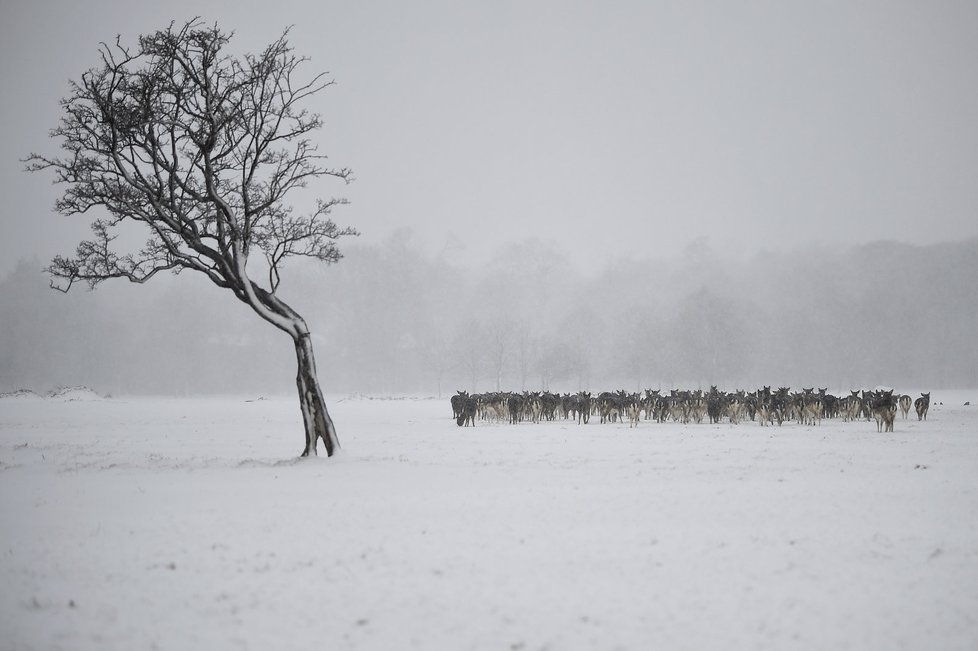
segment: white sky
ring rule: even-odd
[[[413,228],[416,240],[436,251],[457,236],[471,260],[482,260],[503,243],[530,237],[553,240],[588,269],[617,256],[667,255],[704,236],[724,253],[801,246],[809,241],[845,245],[881,239],[928,243],[978,236],[978,1],[856,2],[399,2],[168,2],[143,5],[132,1],[99,0],[74,3],[0,0],[0,191],[0,274],[10,271],[19,258],[69,253],[88,232],[84,219],[54,216],[51,176],[25,174],[19,159],[36,150],[54,151],[46,132],[57,123],[68,80],[97,64],[97,44],[120,33],[128,40],[198,14],[237,33],[234,49],[256,51],[294,23],[291,41],[297,52],[312,57],[308,72],[328,70],[339,84],[316,97],[313,108],[327,120],[320,140],[333,165],[353,167],[357,181],[349,187],[324,182],[319,194],[347,196],[353,203],[334,214],[338,222],[360,228],[364,241],[380,241],[402,227]]]

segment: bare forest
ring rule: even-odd
[[[417,245],[409,231],[380,244],[350,243],[341,264],[322,269],[300,261],[285,269],[290,281],[287,299],[305,311],[319,354],[324,389],[332,393],[381,395],[449,395],[456,391],[541,390],[561,391],[721,386],[730,390],[768,385],[841,389],[885,385],[911,388],[978,387],[978,240],[926,246],[882,242],[861,246],[786,250],[779,246],[746,260],[733,258],[704,240],[687,246],[675,260],[619,260],[596,274],[582,275],[574,259],[583,252],[563,251],[536,239],[504,246],[490,263],[476,269],[466,264],[462,245],[433,254]],[[256,321],[235,301],[214,295],[199,278],[165,276],[141,288],[122,283],[69,294],[51,291],[40,261],[24,260],[0,281],[0,392],[28,388],[40,392],[63,386],[86,385],[103,394],[238,394],[259,395],[288,394],[292,389],[294,364],[280,335]]]

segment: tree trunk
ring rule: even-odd
[[[304,333],[295,338],[298,367],[297,374],[297,383],[301,411],[303,416],[305,431],[305,447],[302,453],[303,457],[317,455],[317,441],[321,438],[325,446],[327,456],[332,456],[340,447],[335,427],[326,407],[324,396],[319,385],[310,333]]]

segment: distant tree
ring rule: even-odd
[[[571,311],[559,322],[557,330],[560,334],[560,339],[568,343],[574,353],[576,361],[574,365],[577,375],[577,390],[585,390],[589,388],[597,373],[597,362],[610,354],[607,339],[611,325],[594,309],[585,304]]]
[[[277,294],[284,262],[295,255],[333,264],[341,258],[335,240],[356,231],[338,227],[328,216],[344,199],[320,200],[309,214],[296,214],[285,201],[293,192],[322,177],[351,181],[350,170],[329,168],[309,136],[323,125],[320,116],[303,107],[312,96],[334,83],[321,73],[305,81],[297,74],[307,59],[294,55],[285,33],[259,54],[234,57],[226,52],[231,35],[195,20],[140,37],[136,46],[101,44],[101,63],[81,76],[61,103],[64,113],[59,126],[51,132],[66,153],[62,158],[31,154],[26,161],[29,171],[54,170],[56,182],[68,185],[55,207],[62,214],[108,213],[92,221],[93,239],[79,243],[74,257],[57,256],[49,267],[53,287],[66,291],[79,280],[93,287],[112,277],[142,284],[161,271],[196,271],[231,293],[269,323],[292,337],[298,361],[297,385],[305,429],[303,456],[316,455],[318,438],[331,456],[340,445],[319,384],[309,329],[304,319]],[[142,224],[150,235],[144,247],[134,252],[115,251],[119,225]]]
[[[675,344],[678,351],[678,364],[682,372],[701,384],[721,384],[743,376],[743,367],[749,359],[748,345],[749,341],[735,303],[705,286],[681,299],[673,326],[675,330]]]
[[[545,336],[541,344],[541,350],[534,364],[535,370],[539,373],[542,390],[551,390],[554,382],[570,377],[577,373],[580,361],[576,351],[568,344],[558,340],[552,336]]]
[[[502,316],[495,316],[486,323],[484,329],[484,341],[483,348],[490,364],[495,380],[495,388],[497,392],[502,390],[502,379],[504,371],[511,353],[512,344],[516,337],[516,325],[513,320]]]
[[[457,323],[450,352],[453,358],[457,360],[459,369],[464,375],[469,384],[467,388],[471,391],[476,391],[480,379],[489,375],[491,360],[487,353],[487,343],[489,339],[489,334],[483,323],[475,319],[470,319]]]
[[[422,333],[421,339],[419,343],[419,356],[424,370],[432,375],[435,379],[437,398],[442,398],[443,380],[447,372],[454,368],[456,364],[445,344],[448,338],[444,327],[440,327],[437,323]]]

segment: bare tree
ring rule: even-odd
[[[95,208],[108,215],[92,221],[93,239],[80,243],[74,257],[56,257],[48,269],[54,287],[66,292],[78,280],[93,286],[114,277],[142,284],[163,270],[200,272],[292,338],[298,361],[297,383],[306,439],[302,455],[315,455],[320,437],[331,456],[340,445],[319,384],[309,330],[303,318],[277,295],[284,261],[298,255],[333,264],[341,258],[334,241],[355,231],[338,227],[328,216],[344,199],[320,200],[309,214],[297,214],[284,202],[291,193],[324,176],[350,182],[350,170],[329,168],[309,136],[323,125],[320,116],[302,107],[312,96],[334,83],[321,73],[303,82],[298,73],[306,59],[295,55],[287,40],[288,31],[257,55],[233,56],[226,54],[231,35],[195,20],[138,38],[138,46],[100,44],[101,64],[82,75],[61,103],[65,115],[50,135],[61,140],[64,158],[31,154],[26,161],[29,171],[54,170],[57,182],[68,185],[55,208],[64,215],[84,214]],[[114,248],[121,224],[140,223],[150,232],[148,242],[137,252],[119,253]]]
[[[489,320],[484,331],[485,340],[484,349],[493,370],[497,392],[502,390],[502,382],[503,372],[510,354],[510,347],[515,335],[515,322],[509,318],[497,316]]]

